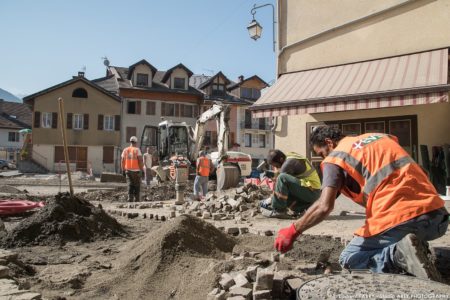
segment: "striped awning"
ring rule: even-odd
[[[448,48],[437,50],[357,63],[283,74],[271,88],[250,108],[255,118],[312,113],[320,113],[414,105],[447,102],[450,89],[448,82]]]

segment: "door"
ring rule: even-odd
[[[87,147],[76,147],[76,171],[82,171],[86,172],[87,170]]]

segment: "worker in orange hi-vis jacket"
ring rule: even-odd
[[[347,269],[369,269],[377,273],[408,273],[423,279],[441,280],[441,275],[429,257],[429,252],[427,241],[436,239],[444,235],[448,228],[449,216],[442,200],[422,169],[399,144],[396,137],[383,133],[369,133],[358,136],[345,137],[337,127],[323,126],[315,129],[310,138],[310,143],[314,151],[324,159],[321,165],[323,173],[321,197],[306,211],[304,215],[290,226],[279,231],[275,243],[276,249],[284,253],[291,248],[295,239],[305,231],[323,221],[333,210],[336,197],[341,193],[365,208],[366,216],[365,224],[355,232],[355,236],[342,253],[339,259],[340,264]]]
[[[137,146],[137,139],[134,135],[130,139],[130,146],[124,149],[122,153],[121,160],[121,164],[122,170],[124,174],[127,178],[128,186],[128,201],[131,202],[136,201],[140,201],[141,172],[143,172],[143,165],[142,154],[140,150]]]
[[[201,199],[200,192],[200,188],[202,191],[202,196],[206,195],[208,191],[208,184],[209,176],[213,170],[214,167],[210,159],[206,155],[206,151],[201,151],[198,160],[197,158],[196,172],[196,176],[194,182],[194,196],[196,200]]]

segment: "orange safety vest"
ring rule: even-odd
[[[139,166],[138,155],[138,148],[129,146],[130,147],[125,148],[124,152],[125,162],[125,170],[140,170]]]
[[[201,157],[198,159],[197,174],[201,176],[209,176],[210,170],[210,160],[206,157]]]
[[[347,137],[341,140],[335,149],[324,159],[323,163],[331,163],[337,165],[347,172],[351,177],[357,181],[360,187],[360,194],[355,194],[344,185],[340,191],[355,202],[365,207],[366,211],[366,223],[354,233],[359,236],[369,237],[380,233],[406,221],[444,206],[444,202],[438,195],[434,187],[420,167],[398,143],[396,137],[381,133],[369,133],[354,137]]]

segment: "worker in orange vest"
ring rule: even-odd
[[[338,128],[327,126],[317,128],[311,135],[310,143],[316,153],[324,158],[321,166],[323,171],[322,190],[321,196],[306,212],[303,216],[289,227],[279,230],[275,243],[276,249],[282,252],[288,251],[296,238],[308,229],[323,221],[333,209],[336,198],[340,192],[365,208],[366,212],[365,224],[355,232],[355,236],[340,255],[339,262],[345,269],[369,269],[378,273],[408,273],[423,279],[441,280],[440,274],[428,256],[429,250],[426,241],[433,240],[444,235],[448,227],[449,214],[444,206],[444,202],[439,196],[427,176],[420,167],[399,144],[396,137],[382,133],[369,133],[354,137],[344,137]]]
[[[206,155],[206,151],[201,151],[196,163],[196,176],[194,182],[194,196],[196,200],[201,199],[200,192],[200,188],[202,191],[202,196],[206,195],[208,191],[208,184],[209,176],[213,170],[214,167],[210,159]]]
[[[124,174],[127,178],[128,186],[128,201],[131,202],[136,201],[140,201],[140,192],[141,176],[141,172],[143,172],[143,165],[142,154],[139,148],[137,148],[137,139],[134,135],[130,139],[130,146],[124,149],[122,153],[121,160],[121,166]]]

